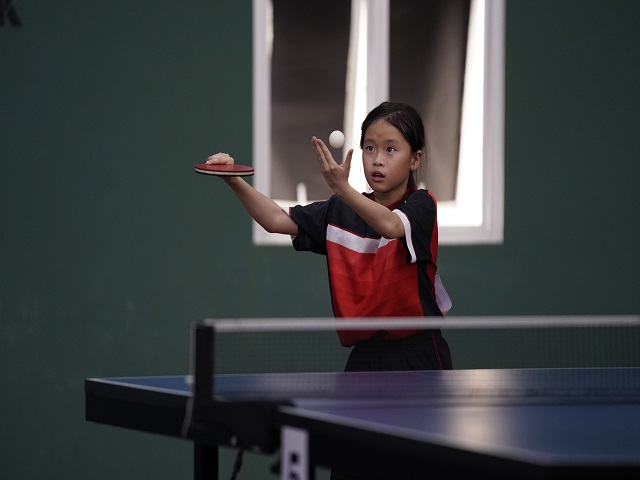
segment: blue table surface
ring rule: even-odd
[[[563,369],[493,369],[403,372],[366,372],[350,373],[334,372],[215,375],[214,380],[214,393],[220,397],[233,400],[282,398],[301,399],[318,399],[370,401],[409,401],[414,398],[423,401],[443,399],[447,401],[481,399],[512,399],[532,401],[539,400],[587,401],[591,399],[607,401],[623,398],[640,399],[640,368],[591,368]],[[192,388],[191,375],[178,376],[117,377],[92,380],[129,386],[141,389],[165,391],[180,395],[189,395]]]
[[[618,368],[614,369],[537,369],[400,372],[215,375],[214,390],[218,399],[226,400],[261,400],[290,399],[294,406],[281,408],[284,416],[392,435],[473,451],[542,464],[593,464],[640,465],[640,368]],[[181,396],[190,396],[192,385],[189,375],[92,379],[101,382],[142,390],[163,392]]]

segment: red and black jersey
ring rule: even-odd
[[[411,189],[401,200],[387,207],[398,215],[404,224],[405,237],[396,239],[387,239],[382,237],[364,222],[354,211],[335,195],[327,200],[291,208],[289,214],[298,226],[299,234],[292,240],[295,250],[313,252],[326,255],[328,267],[333,310],[336,317],[356,318],[361,317],[405,317],[442,316],[436,300],[435,285],[436,281],[438,241],[437,206],[435,199],[428,190]],[[350,346],[375,336],[391,339],[403,338],[417,332],[409,331],[373,332],[372,331],[338,331],[342,345]]]

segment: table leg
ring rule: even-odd
[[[194,480],[218,480],[218,475],[219,461],[218,447],[204,444],[200,442],[194,442]]]

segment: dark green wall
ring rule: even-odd
[[[250,0],[98,2],[14,0],[23,28],[0,27],[0,258],[0,477],[18,479],[190,478],[191,456],[189,443],[84,422],[83,378],[94,376],[181,374],[187,372],[190,322],[206,317],[329,316],[330,309],[323,258],[282,247],[256,248],[250,242],[251,221],[219,180],[193,174],[192,165],[214,151],[231,151],[239,161],[251,161],[251,4]],[[508,1],[506,67],[505,241],[502,246],[442,247],[440,265],[458,315],[546,314],[640,314],[639,166],[640,1]],[[266,468],[271,459],[250,459],[248,468]]]

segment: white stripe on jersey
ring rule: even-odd
[[[378,249],[397,239],[390,240],[385,238],[378,239],[359,236],[351,232],[339,228],[333,225],[328,225],[327,230],[327,241],[335,243],[355,252],[367,254],[375,254]]]
[[[397,209],[393,211],[401,220],[404,226],[405,234],[405,239],[406,243],[411,259],[411,263],[416,263],[416,253],[412,241],[411,229],[411,225],[408,218],[405,213]]]

